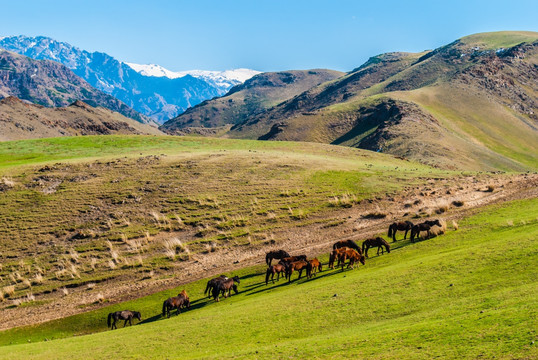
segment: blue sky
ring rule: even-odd
[[[264,71],[316,68],[327,68],[348,71],[360,65],[371,56],[388,51],[420,51],[437,47],[469,34],[488,31],[511,30],[538,31],[538,1],[434,1],[338,1],[294,0],[206,1],[122,0],[94,1],[38,0],[10,1],[0,0],[0,36],[17,35],[42,35],[70,43],[82,49],[105,52],[123,61],[138,63],[155,63],[175,71],[192,69],[219,70],[243,67]]]

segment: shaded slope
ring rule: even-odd
[[[220,127],[228,125],[235,125],[243,122],[251,116],[258,114],[273,106],[321,83],[332,80],[343,74],[339,72],[330,70],[317,69],[301,71],[290,71],[259,74],[248,80],[244,84],[235,86],[225,96],[206,101],[188,110],[184,113],[164,124],[162,128],[165,132],[175,133],[189,131],[185,128],[201,127],[208,128]]]
[[[102,107],[95,108],[81,101],[77,101],[67,107],[51,108],[25,103],[13,96],[0,100],[0,141],[28,139],[50,137],[84,135],[136,134],[162,134],[159,130],[147,124],[143,124]]]
[[[136,120],[140,122],[151,122],[149,118],[137,112],[116,98],[94,88],[63,65],[52,61],[44,60],[36,60],[4,50],[0,50],[0,97],[14,96],[41,105],[51,107],[67,106],[77,100],[81,100],[93,106],[102,106]]]

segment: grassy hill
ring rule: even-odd
[[[323,234],[342,224],[353,225],[351,216],[342,219],[342,210],[354,207],[387,215],[382,201],[391,204],[401,191],[413,193],[426,182],[437,183],[443,191],[475,178],[473,174],[468,178],[458,173],[439,170],[386,155],[356,149],[312,143],[268,142],[191,137],[110,135],[0,142],[0,223],[3,229],[0,247],[0,307],[3,312],[3,324],[15,324],[21,303],[37,304],[54,316],[58,300],[74,313],[103,305],[96,301],[98,294],[114,301],[137,291],[129,286],[133,278],[147,289],[162,288],[178,277],[192,277],[195,271],[207,271],[237,253],[248,259],[252,251],[260,251],[269,246],[282,246],[313,225],[323,227],[317,234]],[[424,205],[408,210],[409,215],[426,216],[428,207]]]
[[[247,139],[306,141],[345,145],[393,154],[443,168],[457,169],[521,171],[538,169],[538,89],[537,85],[538,45],[538,32],[497,32],[471,35],[434,50],[415,54],[396,52],[374,56],[363,65],[336,79],[317,85],[306,91],[263,111],[249,112],[245,119],[226,132],[221,128],[218,134],[227,137]],[[239,111],[248,112],[244,107]]]
[[[360,269],[324,271],[312,280],[302,280],[266,286],[263,281],[263,265],[236,272],[241,276],[240,294],[218,303],[201,299],[203,281],[122,304],[46,324],[2,332],[1,343],[25,343],[0,347],[0,357],[13,359],[24,358],[86,358],[90,352],[94,358],[124,357],[163,358],[275,358],[286,357],[317,358],[397,358],[430,359],[436,357],[447,359],[476,358],[535,358],[538,354],[536,344],[538,283],[533,269],[536,261],[538,229],[538,201],[532,199],[494,205],[460,222],[460,229],[432,239],[412,244],[407,241],[398,241],[389,255],[373,256]],[[129,328],[58,340],[51,339],[104,330],[106,312],[126,308],[141,309],[144,319],[143,323]],[[160,308],[163,300],[185,288],[195,301],[191,309],[169,319],[160,319]]]

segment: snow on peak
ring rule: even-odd
[[[180,78],[188,75],[211,82],[218,86],[232,86],[239,83],[242,83],[255,75],[259,74],[259,71],[244,68],[221,71],[217,71],[195,70],[175,72],[167,69],[159,65],[153,64],[148,64],[146,65],[130,63],[125,62],[125,64],[132,68],[132,69],[145,76],[166,77],[171,79]]]

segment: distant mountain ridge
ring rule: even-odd
[[[60,42],[50,38],[41,36],[35,37],[21,36],[0,37],[0,47],[35,59],[45,59],[62,63],[93,86],[117,98],[139,112],[150,117],[159,122],[163,122],[179,114],[188,108],[208,99],[225,94],[231,87],[241,82],[228,73],[219,74],[199,72],[186,72],[184,76],[173,78],[143,75],[126,63],[117,60],[106,53],[85,51],[64,42]],[[243,71],[243,78],[249,73]]]
[[[49,107],[60,107],[69,105],[77,100],[81,100],[93,106],[100,106],[122,114],[143,123],[153,122],[151,119],[137,112],[116,98],[93,87],[75,74],[65,66],[57,62],[46,60],[35,60],[29,57],[0,49],[0,98],[12,96],[37,104]]]

